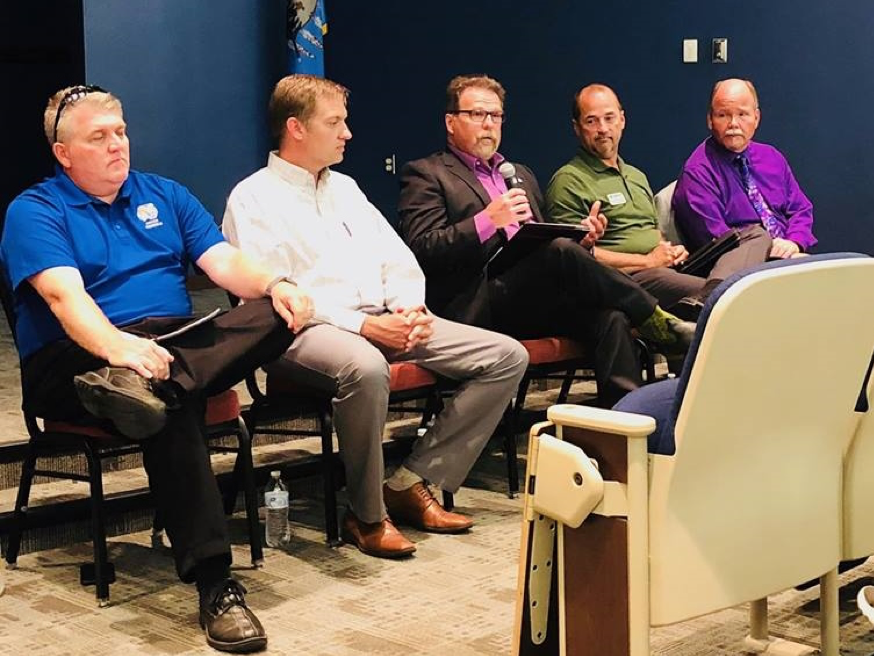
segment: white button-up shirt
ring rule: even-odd
[[[414,256],[376,207],[372,205],[352,178],[325,168],[317,179],[309,172],[282,159],[274,152],[269,154],[268,165],[239,183],[230,194],[221,229],[228,240],[281,275],[289,275],[314,301],[315,315],[311,323],[326,323],[359,333],[366,315],[424,304],[425,277]]]

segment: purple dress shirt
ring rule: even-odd
[[[485,162],[450,145],[447,147],[466,165],[472,170],[477,179],[485,189],[490,199],[494,199],[508,191],[505,180],[498,171],[499,165],[506,160],[500,153],[496,153],[489,162]],[[495,234],[497,229],[484,210],[475,215],[474,222],[480,241],[484,243]],[[513,223],[506,226],[504,230],[508,239],[512,238],[519,229],[519,223]]]
[[[710,137],[696,148],[684,165],[676,186],[672,202],[676,223],[687,242],[688,250],[695,250],[731,228],[762,223],[742,184],[739,168],[735,160],[739,154],[727,150]],[[785,238],[794,242],[805,252],[818,242],[812,233],[813,215],[812,203],[801,190],[784,156],[772,146],[751,141],[745,152],[749,159],[751,174],[769,207],[784,230]]]

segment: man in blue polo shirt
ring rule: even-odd
[[[121,433],[143,442],[145,467],[158,511],[165,520],[180,579],[198,584],[201,622],[210,646],[226,651],[252,651],[266,646],[265,630],[245,603],[242,587],[230,577],[231,550],[221,499],[201,431],[206,396],[227,389],[255,368],[281,355],[313,313],[311,300],[284,277],[279,277],[225,242],[212,217],[183,186],[159,176],[130,171],[126,128],[119,99],[99,88],[82,86],[63,89],[50,98],[44,117],[45,132],[59,166],[55,176],[23,192],[8,206],[0,253],[14,296],[16,323],[14,328],[21,357],[25,409],[46,419],[112,422]],[[193,262],[219,286],[250,302],[160,343],[155,336],[166,335],[185,322],[192,309],[185,285],[187,268]]]

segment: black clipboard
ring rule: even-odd
[[[542,245],[557,238],[566,237],[578,242],[587,236],[589,231],[581,225],[557,223],[525,222],[508,242],[494,253],[484,267],[487,278],[491,279],[501,274]]]
[[[674,268],[680,273],[703,277],[707,275],[717,259],[737,246],[740,240],[738,229],[733,228],[722,235],[713,239],[707,244],[692,253],[686,261]]]

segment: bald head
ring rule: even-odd
[[[581,99],[585,102],[589,102],[593,96],[601,96],[610,98],[621,111],[621,106],[618,97],[610,87],[602,84],[590,84],[577,91],[574,96],[572,106],[572,120],[575,122],[579,121],[582,111],[580,105]]]
[[[753,137],[760,121],[757,93],[753,84],[749,80],[735,79],[727,79],[716,83],[711,94],[710,107],[707,118],[707,125],[714,139],[729,151],[740,153],[744,151]]]
[[[618,167],[618,148],[625,125],[625,117],[619,100],[613,89],[601,84],[593,84],[582,88],[574,95],[573,116],[573,127],[582,147],[608,166]]]
[[[726,94],[741,94],[748,93],[752,98],[754,103],[758,108],[758,96],[755,87],[751,81],[738,78],[728,78],[730,79],[721,80],[715,83],[711,93],[710,106],[712,111],[714,100],[718,95],[722,96]]]

